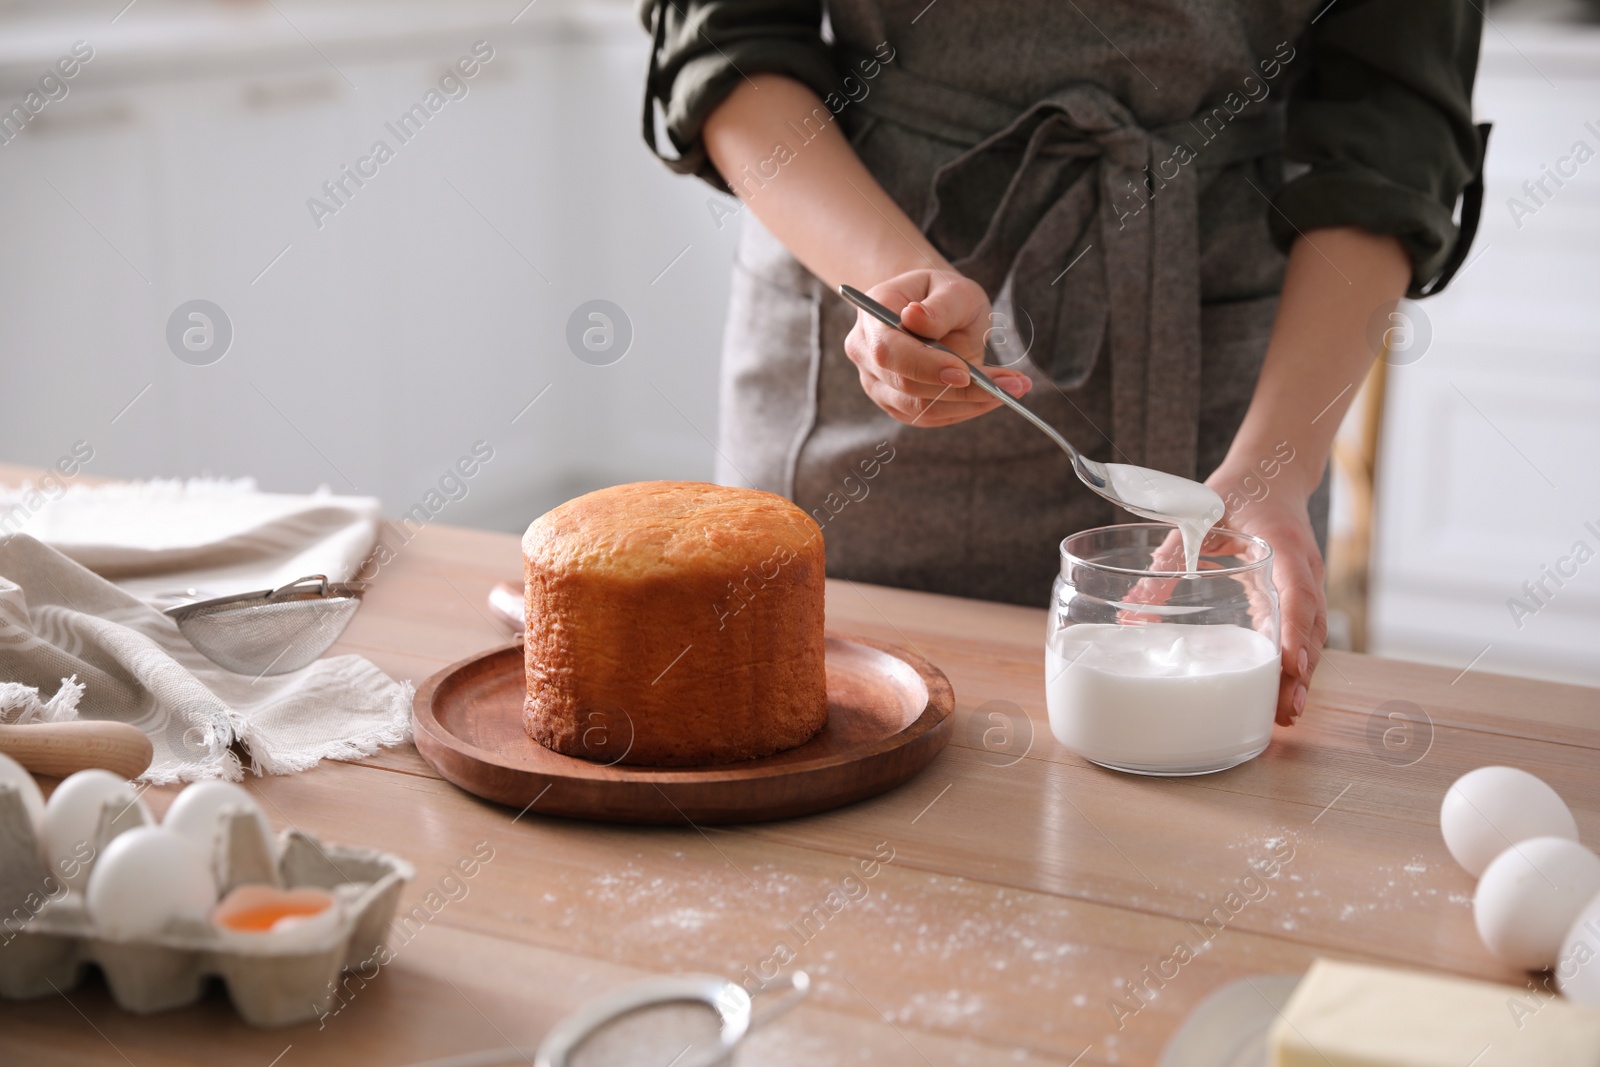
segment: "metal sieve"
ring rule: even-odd
[[[194,601],[166,608],[163,613],[176,622],[182,634],[207,658],[233,672],[257,676],[283,674],[306,666],[331,647],[359,607],[363,583],[333,583],[321,574],[308,576],[277,588]]]
[[[772,995],[766,1004],[756,1007],[751,992],[731,980],[708,974],[672,974],[642,979],[583,1004],[549,1031],[532,1060],[515,1046],[429,1060],[409,1067],[504,1067],[511,1064],[538,1067],[731,1067],[738,1044],[751,1032],[798,1005],[808,994],[811,982],[805,972],[797,971],[765,983],[756,993]]]

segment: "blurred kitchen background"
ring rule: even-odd
[[[511,531],[563,499],[611,483],[657,477],[710,478],[716,426],[716,366],[737,224],[725,198],[661,168],[640,143],[641,82],[649,42],[629,4],[610,0],[335,0],[61,0],[0,3],[0,104],[9,114],[67,56],[93,51],[71,78],[45,84],[37,115],[0,131],[0,461],[47,466],[88,441],[87,474],[118,477],[253,476],[264,489],[373,494],[396,516],[422,503],[478,441],[494,455],[434,520]],[[1335,641],[1396,657],[1600,685],[1600,158],[1600,6],[1520,0],[1490,6],[1476,101],[1482,119],[1494,122],[1482,227],[1470,263],[1445,295],[1407,308],[1390,357],[1345,426],[1336,499]],[[581,361],[568,344],[569,319],[595,299],[619,308],[609,353]],[[433,91],[444,101],[403,144],[388,128]],[[441,78],[481,40],[493,51],[474,76],[441,89]],[[381,138],[396,151],[358,186],[346,177]],[[323,187],[343,181],[340,204]]]

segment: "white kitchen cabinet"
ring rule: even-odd
[[[47,465],[79,438],[95,444],[92,473],[121,476],[254,475],[268,488],[305,491],[319,484],[381,496],[389,513],[408,511],[478,439],[491,441],[496,457],[438,519],[513,530],[569,495],[619,480],[712,474],[717,362],[735,227],[715,228],[703,184],[669,174],[640,142],[638,120],[648,39],[626,4],[543,0],[512,23],[517,4],[213,4],[145,1],[117,21],[62,17],[61,8],[17,9],[0,41],[0,99],[13,99],[77,38],[93,38],[96,56],[36,124],[0,152],[0,248],[8,311],[0,320],[0,393],[9,402],[0,426],[0,456]],[[634,343],[623,360],[604,368],[580,362],[566,346],[566,319],[580,303],[599,298],[621,305],[633,323]],[[233,323],[233,348],[209,367],[181,363],[166,346],[166,319],[179,304],[199,297],[219,304]],[[480,38],[494,47],[494,58],[404,146],[387,130]],[[318,229],[305,202],[382,137],[396,154]]]

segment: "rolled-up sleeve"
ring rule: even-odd
[[[678,172],[698,175],[725,192],[727,187],[706,154],[701,136],[706,118],[741,81],[756,73],[782,73],[798,79],[823,97],[836,87],[835,65],[821,35],[822,0],[639,0],[638,11],[642,22],[653,35],[653,47],[646,85],[643,122],[645,139],[657,156]],[[673,152],[669,156],[658,143],[657,119],[663,122]]]
[[[1304,170],[1278,190],[1270,217],[1275,240],[1286,250],[1298,234],[1320,227],[1353,226],[1399,238],[1413,261],[1412,297],[1440,275],[1460,235],[1453,217],[1458,196],[1480,170],[1484,145],[1472,118],[1471,93],[1477,65],[1482,17],[1470,0],[1335,0],[1311,26],[1302,42],[1307,67],[1290,92],[1286,157]]]

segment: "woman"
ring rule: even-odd
[[[1098,460],[1134,463],[1206,480],[1228,503],[1226,523],[1272,544],[1284,622],[1279,722],[1299,716],[1326,632],[1322,563],[1331,439],[1376,353],[1396,299],[1438,291],[1461,261],[1475,223],[1483,139],[1469,108],[1482,18],[1470,0],[1151,0],[1024,0],[1004,5],[948,0],[745,0],[641,0],[641,14],[655,35],[644,128],[653,149],[662,123],[675,151],[668,164],[740,197],[707,205],[718,224],[737,212],[743,227],[724,351],[719,479],[790,496],[824,523],[830,575],[1031,605],[1045,602],[1064,534],[1128,518],[1077,483],[1064,456],[1024,420],[1002,413],[956,360],[875,323],[832,294],[848,282],[902,313],[906,325],[981,364],[985,335],[1002,358],[991,377]],[[1452,217],[1465,188],[1461,228]]]

